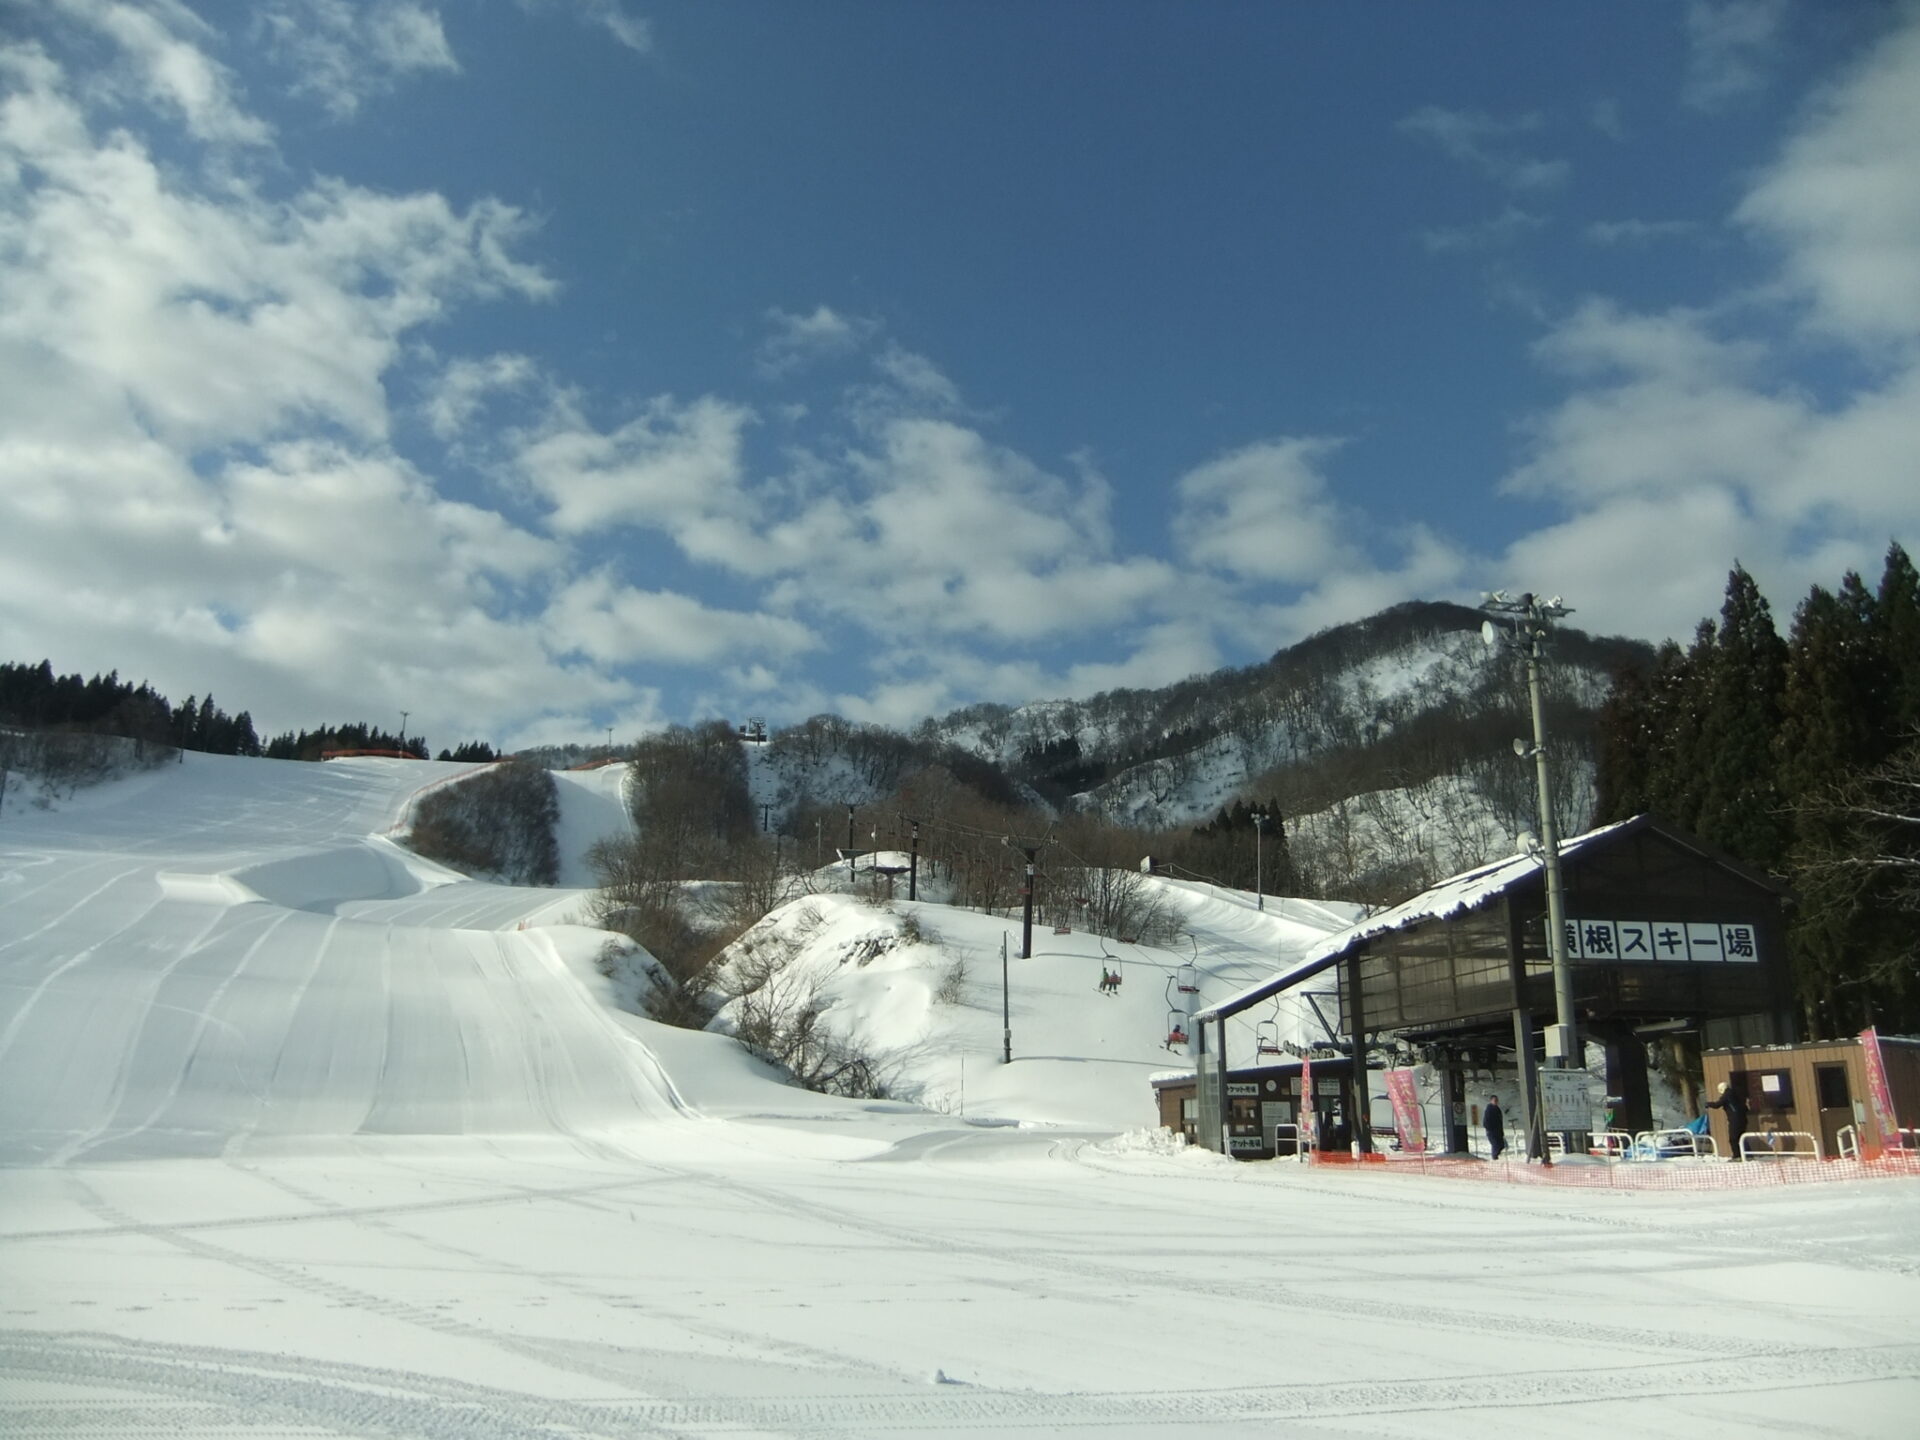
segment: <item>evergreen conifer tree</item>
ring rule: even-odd
[[[1896,542],[1890,545],[1875,602],[1874,615],[1876,646],[1884,672],[1887,691],[1883,722],[1885,748],[1877,759],[1884,758],[1920,728],[1920,575],[1904,548]]]
[[[1695,830],[1703,838],[1750,864],[1778,873],[1784,866],[1788,835],[1783,798],[1775,777],[1774,758],[1786,677],[1787,648],[1775,629],[1769,605],[1749,573],[1737,563],[1730,575],[1720,621],[1706,665],[1706,700],[1700,735],[1704,785]]]
[[[1659,648],[1649,682],[1649,704],[1646,722],[1647,768],[1646,794],[1648,809],[1683,829],[1697,830],[1704,791],[1703,739],[1706,703],[1705,677],[1713,645],[1712,622],[1702,619],[1691,647],[1684,652],[1671,640]]]

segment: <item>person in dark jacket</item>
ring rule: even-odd
[[[1491,1151],[1491,1159],[1498,1160],[1506,1147],[1506,1140],[1504,1128],[1504,1118],[1497,1095],[1489,1095],[1483,1112],[1482,1121]]]
[[[1720,1084],[1716,1099],[1707,1102],[1707,1107],[1723,1111],[1728,1126],[1731,1155],[1734,1160],[1742,1160],[1741,1139],[1747,1130],[1748,1114],[1747,1099],[1743,1091],[1733,1088],[1727,1081]]]

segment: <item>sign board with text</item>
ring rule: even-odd
[[[1593,1108],[1591,1090],[1592,1078],[1590,1072],[1584,1069],[1542,1069],[1538,1076],[1545,1130],[1550,1132],[1585,1131],[1592,1129]]]
[[[1565,921],[1565,953],[1569,959],[1586,963],[1758,963],[1757,927],[1749,923],[1689,922],[1642,919],[1592,919],[1570,918]]]

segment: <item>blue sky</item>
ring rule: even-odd
[[[1652,637],[1688,634],[1740,559],[1783,610],[1920,529],[1920,10],[1913,5],[1659,4],[640,3],[636,0],[268,0],[191,6],[166,0],[0,4],[0,652],[248,706],[265,729],[408,712],[434,743],[590,739],[718,714],[792,721],[825,710],[902,727],[964,703],[1078,696],[1257,660],[1306,635],[1406,598],[1474,599],[1491,586],[1561,592],[1586,628]]]

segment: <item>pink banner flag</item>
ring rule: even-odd
[[[1303,1151],[1317,1150],[1318,1138],[1317,1111],[1314,1099],[1311,1058],[1306,1056],[1303,1060],[1300,1080],[1301,1092],[1297,1118],[1300,1145]]]
[[[1869,1027],[1859,1035],[1865,1069],[1869,1103],[1873,1112],[1882,1147],[1888,1149],[1903,1149],[1904,1138],[1900,1130],[1877,1033],[1877,1027]]]
[[[1416,1088],[1414,1070],[1407,1068],[1386,1070],[1384,1077],[1394,1116],[1400,1147],[1403,1152],[1419,1152],[1425,1150],[1423,1115]]]

